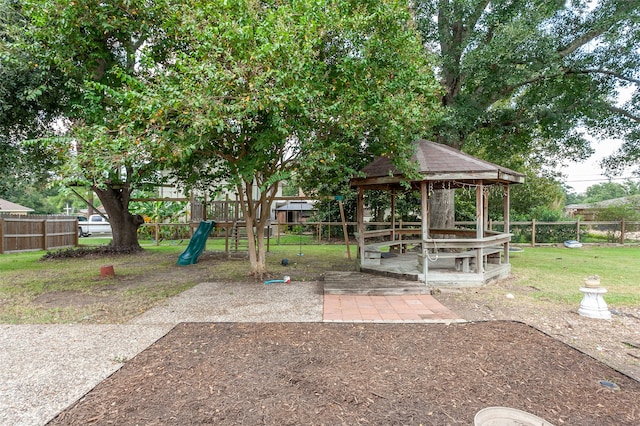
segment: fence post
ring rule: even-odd
[[[74,222],[74,228],[75,230],[74,235],[75,233],[74,240],[74,247],[78,247],[79,245],[79,239],[80,235],[79,234],[81,231],[80,232],[79,221],[77,217]]]
[[[348,259],[351,260],[350,248],[349,243],[349,238],[348,234],[347,227],[344,210],[343,205],[342,199],[341,197],[338,201],[340,212],[344,237],[345,242],[346,246]],[[392,230],[392,236],[393,234],[394,230],[393,232]]]
[[[576,241],[580,242],[580,218],[578,217],[576,221]]]
[[[47,249],[47,219],[43,219],[42,222],[43,229],[42,230],[42,249],[46,251]]]
[[[4,234],[5,232],[4,227],[5,225],[4,220],[1,216],[0,219],[0,254],[4,254]]]
[[[625,221],[624,216],[621,220],[621,235],[620,242],[623,246],[625,242]]]
[[[159,224],[157,222],[154,224],[154,228],[155,244],[157,246],[159,246]]]
[[[531,242],[531,246],[533,247],[535,246],[536,236],[536,221],[534,218],[532,221],[532,229]]]

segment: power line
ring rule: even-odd
[[[599,182],[603,181],[624,180],[635,180],[640,179],[640,177],[636,176],[632,177],[622,177],[606,178],[582,179],[570,180],[566,180],[567,183],[578,182]]]

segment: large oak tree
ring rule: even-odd
[[[431,136],[437,141],[505,165],[521,169],[537,169],[540,165],[567,158],[574,160],[585,158],[593,151],[584,131],[601,138],[626,137],[624,152],[609,165],[628,165],[639,158],[640,106],[640,50],[640,8],[637,1],[621,0],[573,1],[525,0],[416,0],[411,2],[428,50],[439,54],[440,79],[445,91],[440,102],[447,112]],[[453,211],[443,210],[453,202],[438,202],[439,197],[454,197],[450,190],[437,193],[432,211],[437,227],[452,227]],[[622,106],[617,102],[620,88],[633,92],[633,97]]]
[[[91,188],[99,197],[112,225],[113,237],[111,245],[124,250],[138,250],[137,229],[143,222],[140,216],[131,214],[128,207],[131,194],[136,187],[158,181],[158,161],[149,145],[141,143],[145,135],[131,115],[132,105],[150,75],[167,60],[164,49],[168,39],[162,19],[169,4],[163,1],[125,0],[110,1],[78,0],[72,2],[59,0],[26,0],[22,2],[3,1],[3,6],[17,17],[7,24],[2,49],[18,78],[2,83],[3,87],[13,86],[2,94],[2,104],[8,108],[2,114],[11,118],[11,130],[16,139],[31,138],[31,143],[25,144],[37,157],[46,158],[55,173],[55,178],[68,185],[77,185]]]

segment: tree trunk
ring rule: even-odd
[[[258,279],[262,279],[267,272],[266,263],[266,254],[264,240],[264,230],[269,220],[271,203],[278,187],[278,181],[261,193],[258,200],[253,200],[252,187],[252,182],[244,182],[242,186],[237,187],[240,203],[246,224],[248,241],[249,258],[251,270],[251,274]]]
[[[254,217],[249,216],[245,216],[248,241],[249,261],[250,261],[251,273],[254,277],[261,279],[266,272],[266,263],[263,251],[264,247],[263,241],[260,240],[260,229],[259,221],[256,221]],[[256,239],[256,232],[258,237]]]
[[[140,226],[145,222],[141,215],[132,215],[128,209],[130,192],[127,187],[121,188],[113,188],[109,187],[105,189],[94,187],[93,189],[101,201],[110,222],[112,231],[112,239],[110,246],[120,251],[136,251],[141,250],[138,240],[137,231]]]
[[[454,228],[455,217],[454,200],[455,189],[442,189],[438,190],[434,190],[430,198],[430,216],[431,218],[430,229],[450,229]]]

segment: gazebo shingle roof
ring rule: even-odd
[[[416,153],[411,159],[417,163],[418,173],[423,177],[413,182],[424,180],[435,182],[450,182],[462,184],[482,180],[485,184],[506,183],[524,183],[524,175],[510,169],[468,155],[448,146],[424,140],[416,141]],[[405,179],[400,171],[394,166],[388,157],[379,157],[362,169],[365,178],[354,178],[350,181],[352,186],[369,186],[398,184]]]

